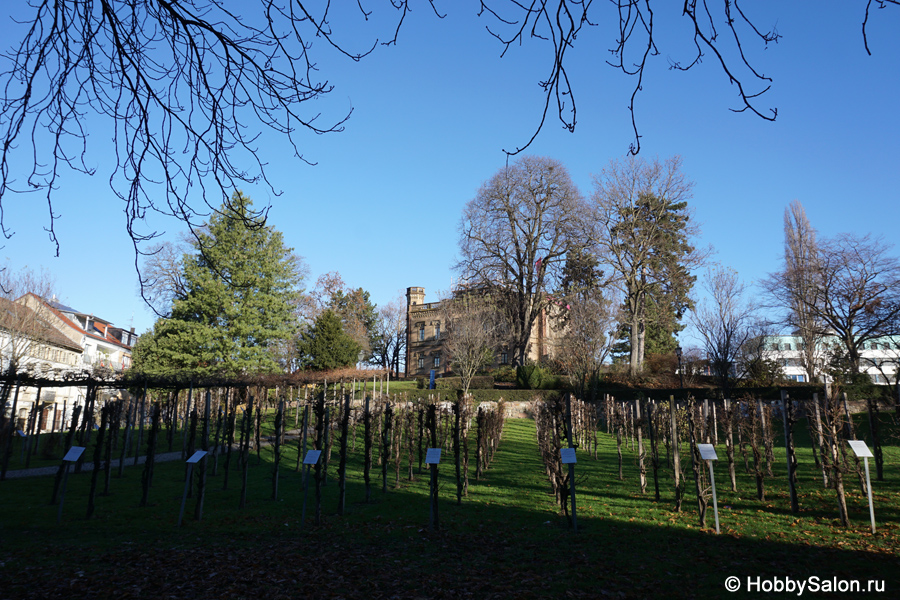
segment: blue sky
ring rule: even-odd
[[[349,285],[369,289],[376,304],[386,303],[412,285],[425,286],[428,299],[449,286],[457,248],[457,226],[463,206],[505,161],[503,151],[524,144],[536,126],[542,104],[537,82],[546,74],[546,47],[530,41],[500,59],[501,45],[485,31],[486,20],[477,18],[477,2],[440,3],[448,18],[438,20],[425,2],[414,5],[395,47],[381,47],[357,64],[318,44],[320,72],[336,89],[314,105],[326,121],[354,109],[343,133],[301,136],[300,146],[311,167],[294,158],[285,141],[269,134],[260,141],[272,184],[284,193],[276,198],[263,186],[245,188],[257,205],[271,203],[270,221],[311,268],[310,286],[319,274],[338,270]],[[881,234],[892,243],[898,216],[900,115],[896,109],[900,80],[899,10],[876,11],[868,35],[873,56],[866,56],[861,31],[865,2],[767,2],[753,4],[762,28],[776,24],[782,38],[764,50],[757,44],[748,48],[758,69],[775,80],[760,105],[779,109],[774,123],[728,109],[740,107],[736,90],[708,56],[693,72],[669,71],[667,58],[686,59],[687,24],[677,12],[657,14],[661,55],[654,59],[636,101],[644,158],[682,155],[684,171],[697,183],[691,203],[702,226],[701,244],[713,246],[716,261],[737,270],[745,281],[754,282],[780,266],[783,212],[790,200],[801,200],[814,227],[826,236],[842,232]],[[100,125],[89,146],[89,161],[99,169],[94,178],[63,172],[55,198],[60,258],[45,234],[46,208],[40,196],[9,196],[3,199],[7,221],[16,232],[1,252],[10,267],[45,267],[55,277],[57,293],[67,304],[143,333],[155,319],[138,297],[133,251],[125,231],[122,204],[108,188],[110,141]],[[633,81],[605,64],[614,37],[607,21],[584,30],[570,53],[569,74],[575,89],[578,114],[576,133],[567,133],[551,118],[527,153],[554,157],[564,163],[583,194],[591,193],[591,176],[612,160],[626,155],[632,136],[628,102]],[[346,37],[353,41],[389,36],[389,28],[376,21],[362,29],[354,16]],[[155,220],[149,225],[173,238],[181,228],[176,221]],[[16,28],[2,14],[0,28],[4,40],[16,39]],[[386,2],[371,7],[385,12]]]

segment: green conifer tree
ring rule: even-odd
[[[198,375],[276,372],[281,369],[271,348],[276,344],[291,338],[298,325],[291,306],[302,278],[300,259],[284,244],[282,234],[266,224],[261,215],[252,209],[252,201],[240,192],[235,192],[230,201],[211,217],[192,244],[193,252],[186,254],[182,261],[185,292],[174,300],[171,317],[157,321],[152,331],[141,339],[134,352],[134,367],[149,374],[163,374],[175,371],[188,371]]]

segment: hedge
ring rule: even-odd
[[[462,379],[459,377],[443,377],[435,380],[435,384],[438,389],[451,389],[453,390],[462,389]],[[492,389],[494,385],[494,379],[490,376],[474,376],[470,384],[470,389]]]

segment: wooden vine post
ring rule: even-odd
[[[797,482],[796,467],[797,469],[797,461],[795,453],[793,437],[793,428],[794,422],[792,404],[785,389],[780,392],[784,434],[785,440],[787,471],[790,496],[791,512],[795,514],[799,512],[799,506],[796,488]]]

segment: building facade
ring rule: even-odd
[[[443,345],[448,333],[441,308],[441,302],[425,302],[425,289],[421,287],[408,287],[406,295],[407,304],[406,309],[407,318],[406,327],[406,358],[405,373],[406,377],[429,376],[432,370],[439,376],[452,374],[451,359]],[[551,317],[543,310],[533,326],[529,343],[526,352],[527,359],[536,362],[553,357],[553,340],[558,336]],[[496,350],[493,368],[512,363],[512,354],[509,345],[501,344]]]
[[[133,329],[127,330],[113,326],[111,322],[89,313],[82,312],[62,304],[55,299],[45,299],[32,294],[27,294],[18,301],[41,312],[62,334],[82,348],[81,367],[88,370],[96,368],[108,369],[118,374],[131,367],[131,350],[138,338]]]
[[[16,429],[25,431],[30,418],[35,419],[34,431],[59,430],[76,404],[84,400],[81,390],[75,386],[58,385],[35,387],[18,384],[17,375],[61,382],[77,374],[81,365],[82,348],[61,333],[51,322],[38,312],[23,304],[0,298],[0,366],[3,374],[10,378],[3,381],[5,404],[2,408],[4,414],[14,416]]]
[[[900,369],[900,336],[884,336],[863,344],[860,354],[860,371],[869,376],[873,383],[884,384],[896,382]],[[787,378],[800,382],[808,382],[809,378],[803,364],[803,339],[795,335],[767,336],[763,353],[764,358],[773,360],[779,364]],[[832,356],[843,351],[840,341],[833,336],[826,336],[822,340],[816,354],[817,375],[823,371]]]

